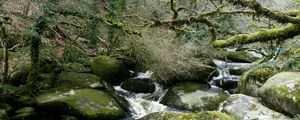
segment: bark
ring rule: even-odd
[[[258,32],[251,34],[242,34],[236,35],[232,37],[225,40],[217,40],[213,42],[213,46],[216,47],[225,47],[237,44],[245,44],[257,42],[264,42],[276,39],[277,38],[279,38],[283,40],[285,39],[292,38],[300,34],[300,25],[293,24],[282,28],[276,29],[272,29],[264,31]]]
[[[1,81],[2,83],[8,81],[8,49],[7,42],[8,36],[6,32],[6,29],[4,24],[6,24],[6,23],[10,18],[7,17],[5,21],[5,19],[2,21],[0,21],[0,32],[1,30],[0,36],[1,44],[3,48],[3,81]]]

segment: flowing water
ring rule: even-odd
[[[168,91],[168,89],[164,89],[162,86],[157,83],[154,83],[156,88],[155,87],[155,92],[151,93],[136,93],[128,91],[123,89],[119,86],[114,86],[116,93],[122,96],[129,102],[130,108],[129,108],[131,116],[131,119],[137,119],[151,113],[165,111],[172,111],[187,112],[191,112],[189,111],[180,110],[172,108],[171,108],[162,104],[160,104],[160,102]],[[231,63],[218,60],[214,60],[213,62],[217,65],[218,75],[218,76],[213,77],[210,83],[211,83],[211,89],[212,89],[220,91],[224,91],[216,85],[217,81],[232,81],[237,83],[240,77],[239,75],[231,75],[229,72],[230,69],[238,68],[241,69],[247,69],[253,64],[247,63]],[[151,76],[153,72],[151,71],[147,71],[144,73],[141,72],[136,74],[135,79],[149,79]]]

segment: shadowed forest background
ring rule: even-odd
[[[299,39],[300,29],[300,19],[299,0],[0,0],[0,58],[1,62],[0,67],[0,120],[100,120],[115,119],[130,120],[134,119],[147,120],[163,120],[167,119],[176,120],[247,120],[251,119],[262,120],[272,119],[276,120],[299,119],[300,109],[300,43]]]

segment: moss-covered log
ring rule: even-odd
[[[232,37],[225,40],[217,40],[213,42],[213,46],[216,47],[225,47],[237,44],[245,44],[257,42],[264,42],[276,39],[276,38],[285,39],[292,38],[295,36],[300,34],[300,25],[298,25],[292,24],[294,25],[289,25],[285,27],[281,28],[272,29],[264,31],[258,32],[251,34],[242,34],[236,35]]]
[[[269,9],[263,6],[259,3],[254,0],[226,0],[226,1],[235,5],[239,5],[243,7],[247,7],[257,12],[256,13],[256,14],[264,16],[273,20],[277,21],[281,23],[287,23],[300,24],[300,19],[299,17],[295,17],[289,16],[289,15],[282,12],[269,10]]]

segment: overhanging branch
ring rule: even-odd
[[[216,47],[225,47],[237,44],[245,44],[257,42],[264,42],[276,39],[276,38],[285,39],[292,38],[295,36],[300,34],[300,25],[297,25],[293,24],[282,28],[272,29],[264,31],[258,32],[251,34],[242,34],[236,35],[232,37],[225,40],[217,40],[213,42],[213,46]]]

